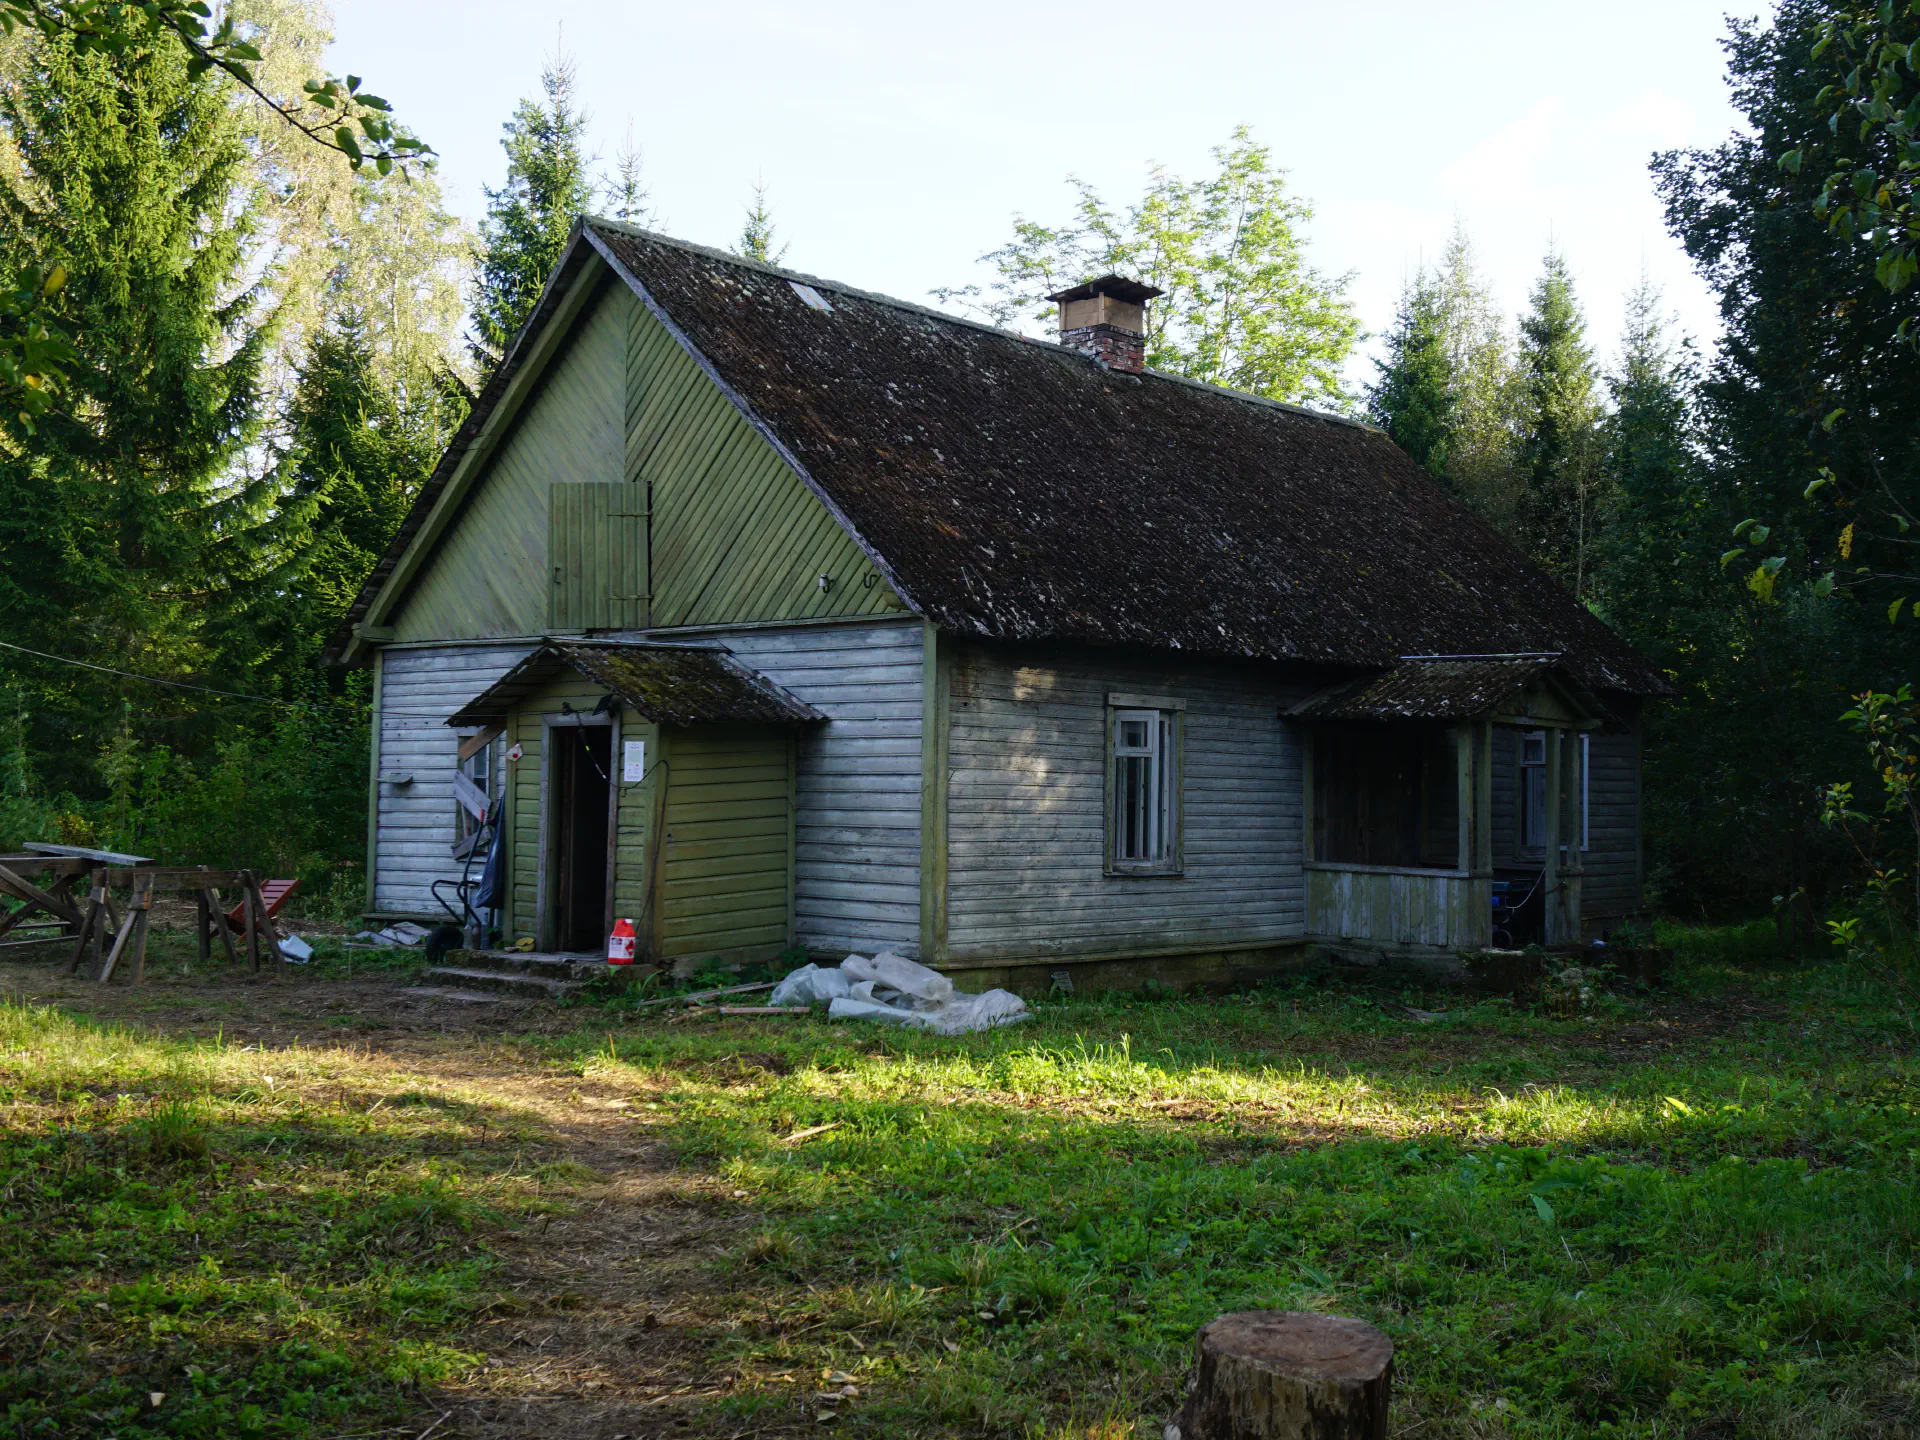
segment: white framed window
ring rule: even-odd
[[[1110,873],[1177,873],[1181,866],[1180,744],[1182,715],[1176,701],[1163,704],[1128,703],[1129,696],[1110,699],[1108,745],[1107,867]]]
[[[1519,826],[1519,844],[1522,849],[1544,850],[1546,843],[1546,749],[1548,732],[1544,730],[1521,732],[1519,740],[1517,803]],[[1579,796],[1579,844],[1582,851],[1590,849],[1589,806],[1590,772],[1590,734],[1579,734],[1580,777]]]

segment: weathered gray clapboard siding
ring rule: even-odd
[[[919,954],[922,694],[922,624],[916,616],[908,621],[756,628],[685,637],[716,640],[757,670],[830,716],[830,723],[802,731],[797,754],[795,821],[795,921],[797,944],[823,951],[871,950],[883,945],[911,958]],[[676,631],[655,631],[656,638],[671,638]]]
[[[1493,852],[1495,865],[1504,867],[1518,864],[1519,798],[1517,774],[1519,731],[1511,727],[1495,725],[1492,734],[1493,769],[1492,784]]]
[[[1485,944],[1486,917],[1490,900],[1485,881],[1450,875],[1317,869],[1308,872],[1308,923],[1314,935],[1405,945],[1452,949]]]
[[[450,856],[457,823],[451,776],[457,759],[458,738],[443,721],[529,652],[525,645],[475,645],[384,649],[377,659],[382,668],[379,771],[412,773],[409,785],[379,784],[373,910],[423,914],[440,912],[428,887],[437,878],[458,878],[460,866]]]
[[[1591,918],[1622,916],[1637,911],[1641,905],[1638,856],[1638,737],[1630,734],[1595,734],[1589,743],[1588,837],[1582,895],[1582,914]]]
[[[955,960],[1114,953],[1280,941],[1304,934],[1300,751],[1297,736],[1277,712],[1304,689],[1255,670],[1175,660],[1133,659],[1118,651],[1056,651],[975,643],[956,646],[951,685],[948,822],[948,952]],[[1184,698],[1184,876],[1119,877],[1104,875],[1107,695],[1114,690]]]

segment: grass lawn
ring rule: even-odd
[[[1919,1431],[1920,1076],[1914,1035],[1883,997],[1836,970],[1742,964],[1750,947],[1701,941],[1673,990],[1557,1020],[1465,996],[1299,983],[1218,1001],[1067,1000],[1019,1028],[955,1040],[807,1020],[667,1020],[617,1003],[448,1013],[398,996],[391,977],[321,973],[261,983],[162,961],[145,991],[95,989],[42,965],[0,965],[12,1001],[0,1014],[0,1434],[49,1435],[734,1436],[804,1434],[1078,1437],[1152,1436],[1175,1406],[1196,1327],[1225,1309],[1324,1308],[1378,1323],[1397,1344],[1394,1434],[1425,1436],[1909,1436]],[[1420,1024],[1391,1000],[1448,1013]]]

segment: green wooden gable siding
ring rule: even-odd
[[[549,627],[557,631],[644,628],[647,622],[647,539],[644,489],[622,482],[603,484],[556,483],[550,487],[549,544],[551,567]]]
[[[761,727],[715,725],[667,732],[666,758],[670,771],[665,809],[666,831],[659,937],[662,956],[690,966],[713,957],[728,963],[773,958],[791,943],[794,747],[790,732]]]
[[[649,489],[654,628],[771,620],[796,620],[899,613],[904,607],[832,515],[647,309],[638,306],[630,313],[626,451],[628,479]]]
[[[620,481],[623,444],[623,394],[628,316],[639,303],[625,286],[609,283],[587,309],[500,445],[394,619],[397,640],[456,639],[536,634],[548,625],[551,582],[548,551],[549,489],[554,483]]]
[[[906,608],[822,503],[632,292],[609,278],[568,337],[392,619],[398,640],[406,641],[531,635],[547,630],[615,630],[900,614]],[[608,497],[607,486],[629,484],[632,504]]]

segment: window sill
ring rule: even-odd
[[[1109,878],[1181,878],[1184,873],[1183,866],[1160,864],[1130,866],[1109,864],[1104,871],[1104,875]]]

